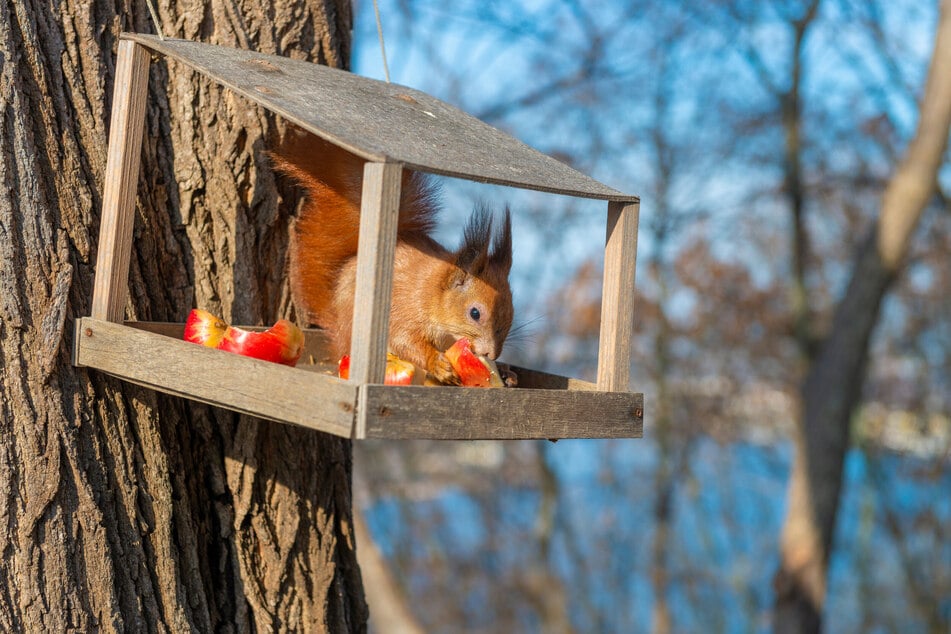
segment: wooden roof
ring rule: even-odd
[[[383,82],[300,60],[184,40],[160,39],[156,36],[126,33],[121,36],[180,62],[301,127],[373,162],[397,162],[419,171],[586,198],[636,202],[638,197],[621,193],[536,150],[444,102],[412,88]]]

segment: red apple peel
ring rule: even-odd
[[[387,358],[384,384],[389,385],[411,385],[420,383],[419,378],[425,374],[417,371],[416,366],[409,362],[400,359],[391,353],[387,353]],[[344,379],[349,379],[350,359],[350,355],[344,355],[340,360],[338,364],[338,375]]]
[[[303,351],[304,337],[299,328],[291,322],[283,319],[279,320],[270,328],[261,332],[253,332],[229,325],[225,322],[206,311],[193,309],[186,323],[184,339],[191,342],[242,355],[290,366],[295,366]]]
[[[504,387],[504,383],[500,376],[495,362],[489,358],[476,355],[473,351],[471,341],[464,337],[457,340],[444,354],[459,377],[462,385],[468,387]]]

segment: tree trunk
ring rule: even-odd
[[[878,319],[880,306],[903,261],[912,232],[934,192],[939,168],[943,160],[951,124],[951,0],[943,0],[931,65],[921,105],[918,128],[905,157],[885,190],[878,222],[860,249],[845,296],[837,307],[831,330],[821,345],[803,383],[801,417],[796,440],[796,454],[789,489],[787,514],[781,539],[781,560],[776,582],[775,632],[819,632],[826,591],[827,569],[843,477],[842,471],[849,440],[850,421],[860,397],[871,336]]]
[[[269,423],[152,392],[71,365],[72,324],[90,308],[117,38],[121,30],[153,32],[144,0],[14,0],[0,3],[0,398],[0,544],[0,631],[365,631],[367,615],[351,528],[351,454],[348,442],[310,431]],[[280,209],[273,179],[261,153],[282,131],[275,117],[173,63],[152,63],[127,313],[130,318],[180,322],[196,304],[238,323],[269,323],[290,308],[285,276],[288,214]],[[346,0],[243,1],[158,0],[165,35],[284,54],[345,68],[349,59],[350,6]]]

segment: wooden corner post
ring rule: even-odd
[[[93,318],[122,323],[128,291],[128,273],[131,254],[135,204],[138,181],[148,84],[150,53],[145,47],[128,40],[119,40],[107,160],[103,189],[103,199],[91,315]]]
[[[350,380],[359,384],[384,383],[390,309],[402,172],[402,163],[370,163],[365,164],[362,194],[351,346]]]
[[[625,391],[629,390],[631,349],[634,311],[634,293],[639,205],[638,201],[623,202],[609,202],[608,211],[598,363],[597,388],[601,391]]]

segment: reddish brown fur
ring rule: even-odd
[[[497,358],[512,323],[512,299],[507,277],[511,264],[511,243],[508,213],[503,228],[492,238],[490,221],[484,212],[473,217],[460,250],[452,253],[430,237],[437,209],[433,190],[422,174],[405,171],[403,180],[390,319],[389,348],[398,356],[427,369],[442,381],[455,382],[455,375],[442,353],[461,335],[471,338],[477,353]],[[307,197],[294,227],[291,251],[291,281],[296,303],[307,319],[329,330],[337,356],[349,353],[351,334],[360,199],[364,160],[312,135],[295,134],[273,158],[277,169],[294,178],[304,187]],[[470,315],[475,306],[481,315],[477,323]]]

